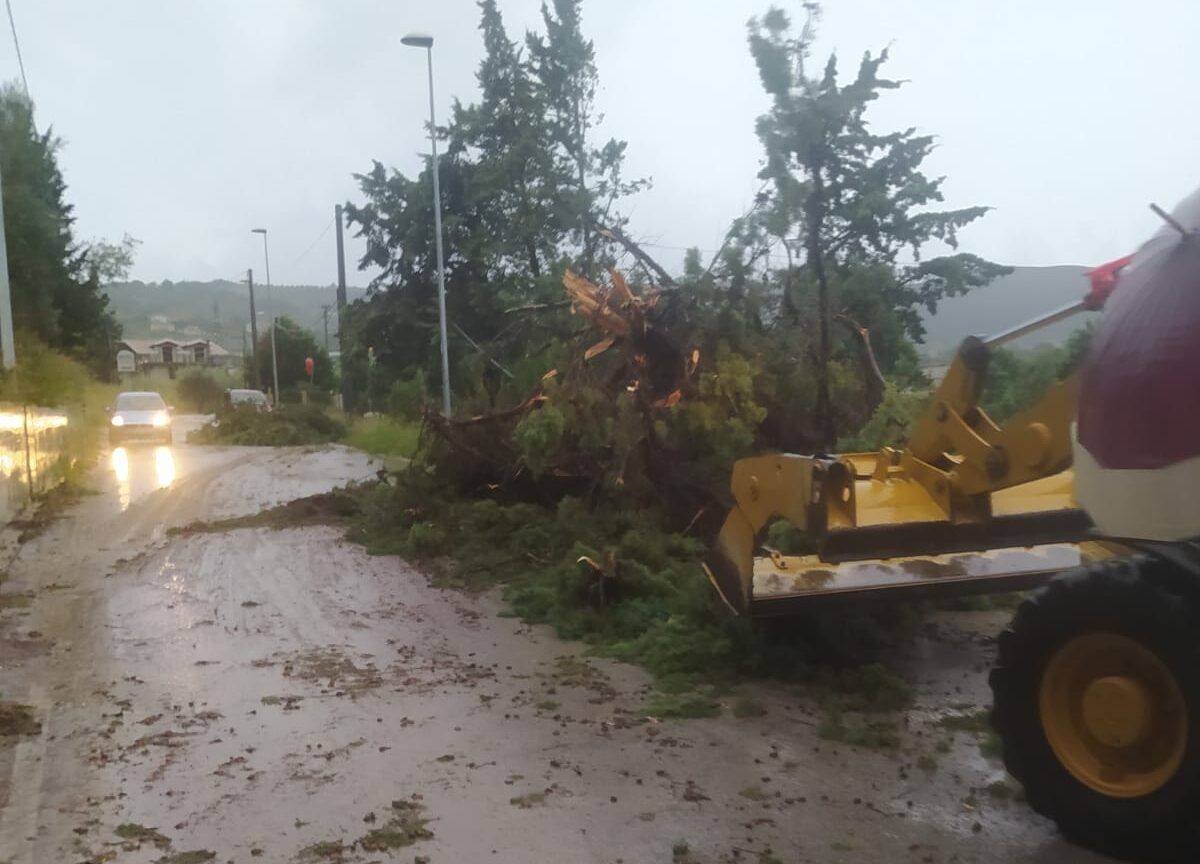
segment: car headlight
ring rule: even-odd
[[[114,415],[111,420],[111,424],[116,427],[120,427],[124,425],[124,418],[120,415]]]
[[[152,425],[155,427],[164,427],[170,424],[170,420],[169,416],[166,412],[158,411],[152,417]]]

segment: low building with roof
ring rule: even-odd
[[[117,341],[114,346],[119,356],[123,350],[133,354],[133,370],[126,368],[120,371],[132,371],[155,365],[168,366],[222,366],[236,363],[237,357],[210,339],[188,337],[168,337],[151,339],[125,338]]]

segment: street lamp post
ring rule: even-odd
[[[427,49],[430,108],[430,135],[432,158],[435,240],[437,264],[443,408],[443,416],[450,417],[451,409],[444,268],[438,155],[436,141],[432,55],[433,36],[411,33],[401,39],[402,45]]]
[[[5,370],[14,369],[16,362],[14,333],[7,248],[4,228],[5,222],[1,194],[0,196],[0,362]],[[32,496],[32,484],[29,492]]]
[[[276,320],[274,314],[271,290],[271,281],[269,267],[269,258],[267,234],[267,228],[254,228],[251,233],[262,235],[264,247],[264,259],[267,294],[268,314],[270,320],[271,352],[273,387],[273,398],[274,404],[278,405],[280,399],[276,349]]]

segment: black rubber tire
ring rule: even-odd
[[[1001,740],[1005,767],[1024,787],[1027,800],[1036,811],[1056,821],[1064,835],[1073,842],[1113,855],[1138,861],[1200,861],[1195,822],[1200,816],[1200,618],[1195,607],[1169,588],[1174,575],[1164,572],[1173,566],[1161,560],[1138,556],[1103,560],[1064,574],[1022,603],[1008,629],[1000,637],[997,664],[990,676],[994,699],[992,722]],[[1075,636],[1099,630],[1125,635],[1153,651],[1175,676],[1187,707],[1190,731],[1182,763],[1174,778],[1152,794],[1128,799],[1104,795],[1082,784],[1061,765],[1044,736],[1039,711],[1039,691],[1044,668],[1057,649]]]

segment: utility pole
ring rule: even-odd
[[[346,372],[345,361],[345,336],[346,320],[345,310],[347,303],[345,265],[344,250],[342,205],[335,205],[337,280],[336,298],[337,312],[337,329],[339,353],[339,364],[342,386],[342,409],[349,412],[353,406],[353,392],[350,377]]]
[[[280,402],[276,346],[276,322],[271,295],[271,289],[272,285],[270,276],[267,234],[267,229],[263,228],[251,229],[251,233],[261,234],[263,238],[268,308],[268,314],[270,319],[271,349],[273,388],[272,401],[277,406]]]
[[[254,382],[256,389],[261,389],[261,374],[257,358],[257,347],[258,341],[252,269],[247,269],[247,283],[249,287],[250,316],[251,336],[252,341],[251,350],[252,364],[254,376]]]
[[[0,356],[4,369],[13,370],[16,364],[13,321],[6,238],[4,228],[5,223],[2,202],[2,191],[0,191]]]
[[[324,330],[324,347],[327,355],[329,351],[329,312],[333,307],[329,304],[322,304],[322,309]]]

